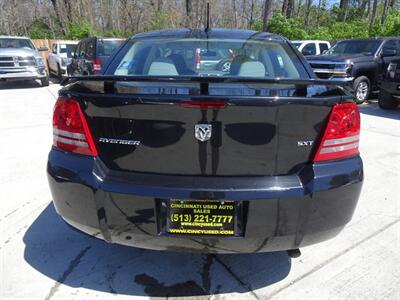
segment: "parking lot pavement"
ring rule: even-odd
[[[208,255],[150,251],[116,245],[111,245],[73,230],[58,217],[53,207],[45,173],[46,159],[52,140],[51,117],[52,109],[59,86],[55,83],[45,88],[30,83],[0,83],[0,257],[0,299],[121,299],[137,297],[163,298],[232,299],[400,299],[400,109],[388,112],[379,109],[375,102],[361,106],[362,118],[362,133],[361,150],[365,166],[365,181],[362,194],[355,215],[344,231],[332,240],[302,249],[302,257],[290,260],[285,252],[238,255]]]

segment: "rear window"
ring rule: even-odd
[[[123,42],[122,40],[99,40],[98,43],[98,56],[111,56],[115,50],[115,49],[119,47]]]
[[[302,64],[290,46],[283,42],[268,40],[211,39],[152,39],[148,40],[130,41],[124,48],[119,63],[113,64],[115,69],[110,71],[116,75],[147,76],[214,76],[280,78],[309,78]]]
[[[66,53],[66,55],[68,58],[72,58],[76,49],[77,45],[75,44],[60,44],[60,53]]]

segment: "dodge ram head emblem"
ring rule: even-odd
[[[203,142],[204,142],[210,139],[211,137],[212,132],[212,128],[211,124],[196,124],[195,127],[195,138],[200,141]]]

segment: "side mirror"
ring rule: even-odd
[[[313,54],[311,50],[308,50],[304,49],[301,51],[304,56],[308,56]]]
[[[381,53],[381,57],[390,57],[395,56],[397,55],[397,51],[394,49],[383,49]]]
[[[48,48],[46,46],[42,45],[38,50],[39,51],[48,51]]]

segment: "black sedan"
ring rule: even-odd
[[[156,31],[137,35],[127,40],[104,68],[101,75],[69,78],[68,83],[60,92],[54,109],[53,124],[54,143],[49,155],[47,172],[56,210],[66,222],[84,232],[109,242],[150,249],[226,253],[262,252],[295,249],[335,237],[351,219],[359,197],[363,180],[363,167],[359,152],[360,115],[358,109],[347,92],[335,82],[317,79],[302,55],[283,37],[263,32],[218,29],[200,30],[181,29]],[[211,49],[229,55],[231,50],[235,53],[228,72],[202,67],[196,54]]]

